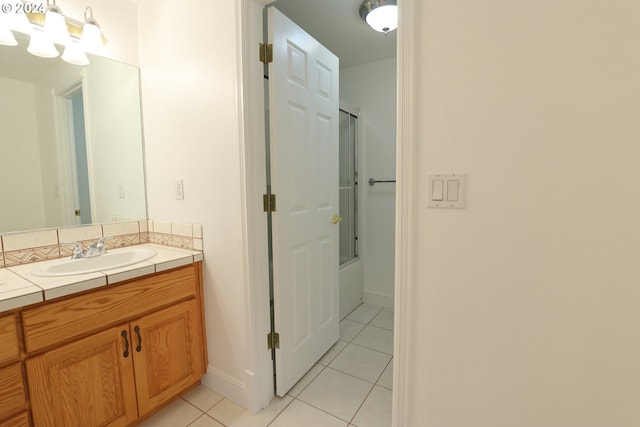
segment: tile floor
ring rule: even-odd
[[[340,323],[340,341],[329,350],[289,392],[284,398],[275,398],[267,408],[254,415],[202,385],[190,391],[143,423],[141,427],[331,427],[390,427],[391,421],[393,335],[393,311],[369,305],[360,305]]]

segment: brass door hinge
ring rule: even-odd
[[[260,61],[265,64],[267,64],[273,62],[273,46],[272,44],[268,44],[260,43]]]
[[[269,193],[263,195],[263,206],[264,212],[275,212],[276,210],[276,195],[274,194]]]
[[[267,341],[268,349],[272,349],[274,348],[278,349],[280,348],[279,341],[279,334],[275,332],[272,332],[267,335]]]

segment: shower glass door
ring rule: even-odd
[[[340,224],[339,251],[340,266],[358,259],[357,229],[357,116],[340,109],[339,136],[339,210],[342,220]]]

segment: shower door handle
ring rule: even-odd
[[[335,213],[331,220],[332,224],[335,224],[333,225],[340,223],[342,220],[343,219],[336,214]]]

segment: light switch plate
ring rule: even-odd
[[[454,208],[461,209],[465,207],[467,173],[451,173],[443,174],[431,174],[428,178],[428,207],[433,208]],[[438,183],[435,187],[437,190],[434,195],[434,183]],[[439,181],[443,181],[444,185],[440,186]],[[444,192],[444,195],[440,190],[441,187]]]
[[[183,181],[184,180],[180,179],[175,181],[176,199],[179,200],[183,200],[184,198],[184,190]]]

